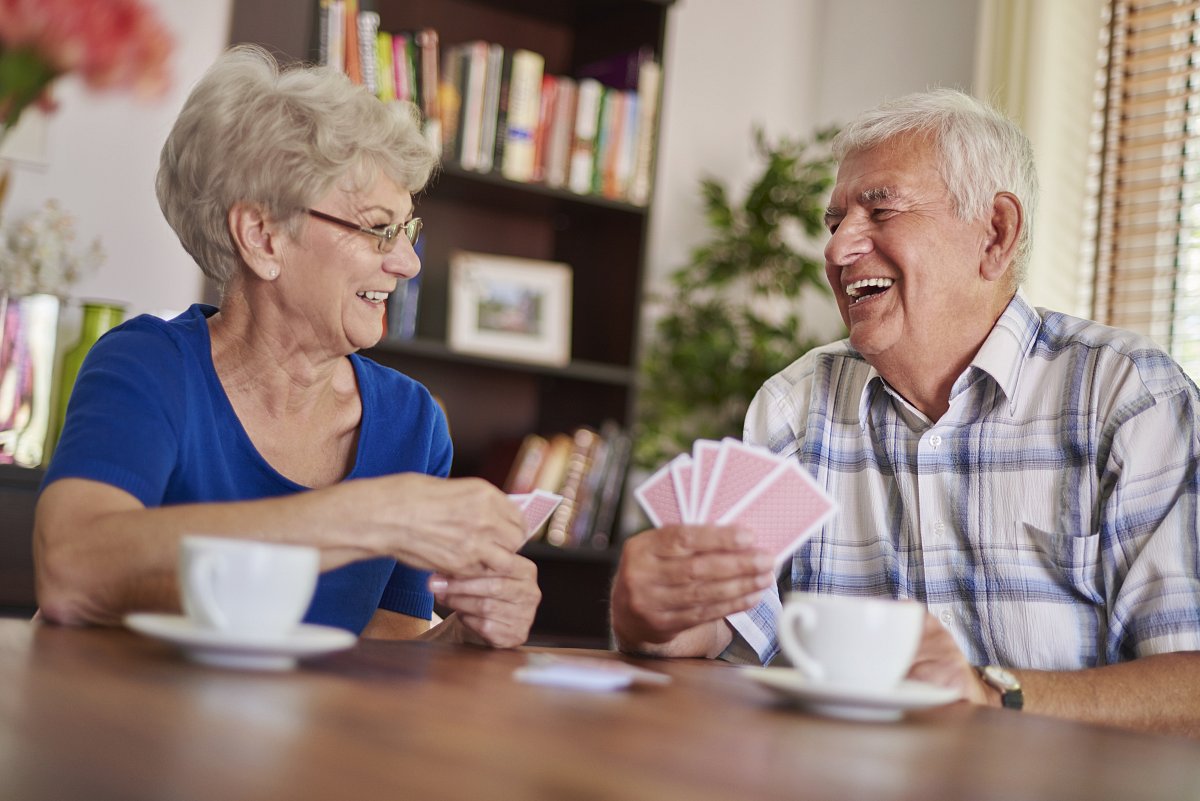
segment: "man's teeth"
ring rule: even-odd
[[[845,287],[846,294],[852,299],[856,300],[865,295],[864,290],[869,287],[878,287],[881,291],[888,289],[894,284],[894,280],[889,278],[870,278],[857,281],[850,284]]]
[[[365,291],[357,293],[358,296],[372,302],[383,302],[387,300],[389,293],[376,291]]]

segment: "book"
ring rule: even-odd
[[[537,125],[535,130],[534,141],[533,169],[530,181],[537,183],[544,183],[546,175],[549,145],[549,136],[553,123],[554,111],[558,95],[557,87],[558,81],[557,76],[547,74],[543,76],[540,97],[540,105]]]
[[[648,205],[653,176],[655,144],[657,137],[659,99],[661,88],[661,66],[652,60],[641,64],[638,85],[638,104],[634,151],[634,163],[627,194],[628,201],[643,206]]]
[[[481,41],[474,41],[464,45],[462,62],[463,78],[463,86],[459,133],[459,163],[465,169],[476,170],[478,162],[480,137],[481,133],[488,48],[488,43]]]
[[[395,291],[389,296],[387,304],[387,338],[395,340],[410,340],[415,337],[421,282],[421,274],[399,282]]]
[[[376,36],[376,76],[377,84],[376,93],[382,102],[392,102],[396,99],[393,57],[394,46],[391,33],[381,31]]]
[[[560,188],[566,185],[576,112],[576,82],[567,76],[557,76],[557,94],[552,123],[547,146],[545,184],[552,188]]]
[[[564,433],[558,433],[549,437],[547,450],[540,466],[534,485],[534,489],[541,489],[551,492],[557,493],[561,487],[564,479],[573,445],[573,439],[571,435]]]
[[[327,59],[326,64],[332,68],[342,72],[345,72],[345,11],[344,0],[330,0],[328,8],[326,36],[327,34]]]
[[[576,429],[571,436],[572,445],[558,493],[563,498],[548,521],[544,539],[548,544],[561,547],[571,545],[569,538],[571,523],[577,512],[576,502],[587,474],[592,465],[594,451],[599,440],[599,435],[591,429],[584,426]]]
[[[523,439],[503,485],[504,491],[510,494],[525,494],[534,491],[537,477],[548,448],[548,440],[537,434],[530,433]]]
[[[496,148],[497,124],[501,90],[501,81],[505,57],[504,49],[500,44],[488,44],[485,72],[483,100],[481,116],[481,127],[476,168],[482,172],[490,172],[493,168],[493,160]]]
[[[458,160],[458,134],[461,105],[461,62],[460,51],[456,46],[446,50],[443,56],[438,88],[442,138],[441,152],[449,158]]]
[[[414,77],[411,72],[410,46],[411,42],[409,33],[404,32],[392,34],[392,48],[393,83],[396,100],[411,102],[414,98],[413,89]]]
[[[499,99],[496,117],[496,134],[492,161],[493,167],[503,164],[503,156],[508,127],[507,123],[509,103],[513,54],[513,50],[507,50],[504,55],[500,78],[500,84]]]
[[[528,182],[532,177],[534,158],[534,138],[540,107],[540,96],[544,64],[543,55],[527,50],[514,51],[509,93],[509,100],[503,162],[501,170],[504,177],[514,181]]]
[[[345,9],[344,16],[344,41],[345,71],[351,81],[358,84],[362,84],[362,77],[358,36],[358,26],[359,4],[358,0],[343,0]]]
[[[378,94],[376,65],[377,59],[376,54],[378,30],[380,19],[378,14],[372,11],[363,10],[359,12],[357,20],[358,31],[359,59],[363,85],[373,94]]]
[[[595,518],[587,543],[591,547],[597,549],[609,548],[616,540],[618,532],[614,531],[620,506],[632,448],[632,439],[627,431],[621,430],[614,433],[609,441],[609,452],[601,485],[599,489]]]
[[[593,162],[596,143],[596,135],[603,87],[596,79],[586,78],[577,82],[576,115],[572,143],[568,176],[568,188],[579,195],[591,192]]]
[[[440,84],[439,63],[439,36],[434,28],[423,28],[415,34],[414,41],[419,63],[419,90],[420,106],[424,123],[424,130],[427,140],[439,156],[442,148],[442,128],[439,89]]]
[[[602,87],[599,103],[599,111],[594,141],[592,147],[592,157],[591,180],[587,192],[594,194],[601,194],[608,157],[610,153],[610,144],[617,106],[619,102],[619,91],[607,87]]]

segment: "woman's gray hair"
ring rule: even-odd
[[[1037,203],[1038,181],[1032,146],[1023,132],[1013,121],[990,106],[961,91],[939,88],[908,95],[884,103],[860,116],[841,130],[832,142],[833,154],[840,161],[850,154],[871,149],[899,136],[913,134],[931,138],[938,154],[939,172],[950,193],[956,214],[963,220],[985,219],[990,214],[994,198],[998,192],[1010,192],[1018,198],[1024,210],[1023,223],[1014,264],[1017,285],[1024,280],[1030,251],[1033,219]]]
[[[344,180],[351,191],[366,190],[381,172],[410,193],[422,189],[437,163],[436,155],[422,135],[415,106],[403,103],[384,103],[337,71],[322,67],[300,66],[281,70],[273,56],[258,46],[239,45],[223,53],[192,90],[163,147],[155,186],[161,209],[187,251],[223,294],[242,262],[228,228],[227,213],[238,201],[260,204],[270,218],[283,223],[288,234],[298,234],[303,211]]]

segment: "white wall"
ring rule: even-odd
[[[132,313],[183,308],[200,298],[202,282],[199,270],[181,247],[160,213],[153,189],[160,148],[189,90],[227,42],[231,0],[150,0],[177,41],[171,63],[173,78],[170,92],[160,100],[141,103],[127,93],[86,91],[82,84],[69,76],[54,88],[60,109],[47,119],[44,166],[18,165],[13,170],[13,184],[3,209],[5,219],[31,212],[49,198],[57,198],[65,210],[77,218],[80,243],[99,237],[108,257],[97,272],[83,280],[72,295],[123,300]]]
[[[969,89],[972,82],[978,0],[759,0],[734,4],[725,0],[677,0],[672,12],[666,51],[663,112],[655,205],[652,216],[647,268],[651,285],[660,285],[665,276],[687,262],[691,250],[707,238],[697,186],[704,174],[724,180],[737,201],[762,165],[753,160],[751,133],[754,123],[762,124],[770,135],[802,136],[831,123],[841,122],[887,98],[937,85]],[[805,308],[810,330],[831,337],[841,332],[841,321],[831,299],[813,298]]]

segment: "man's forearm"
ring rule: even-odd
[[[1095,723],[1115,725],[1148,732],[1168,733],[1200,738],[1200,652],[1181,652],[1146,657],[1123,663],[1093,669],[1069,672],[1015,670],[1022,684],[1026,711]]]

